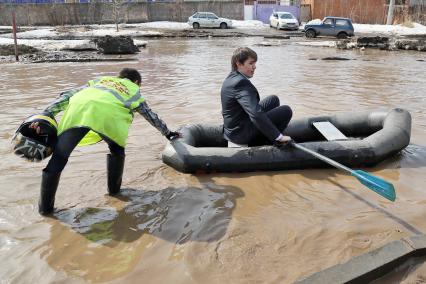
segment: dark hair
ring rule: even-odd
[[[142,81],[140,73],[135,69],[131,68],[123,68],[120,72],[119,74],[119,78],[126,78],[130,80],[135,83],[136,81],[140,82]]]
[[[238,48],[234,51],[232,56],[231,63],[232,71],[236,71],[237,69],[237,62],[241,63],[239,64],[244,64],[245,61],[250,58],[255,59],[253,60],[257,61],[257,55],[255,51],[247,47],[242,47]]]

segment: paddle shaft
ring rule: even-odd
[[[349,173],[352,174],[353,170],[333,160],[318,153],[298,144],[294,142],[290,142],[291,145],[314,156],[323,161],[333,166]]]
[[[353,170],[339,163],[316,152],[306,148],[292,141],[289,143],[294,147],[308,153],[325,162],[337,168],[349,173],[355,177],[364,185],[375,192],[391,201],[395,201],[396,197],[395,191],[393,186],[391,183],[360,170]]]

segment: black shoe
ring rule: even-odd
[[[41,188],[40,193],[40,197],[38,206],[38,210],[41,215],[48,215],[53,213],[54,207],[55,196],[56,192],[59,182],[61,173],[50,173],[43,170],[42,175]]]
[[[108,186],[108,191],[109,195],[115,195],[119,193],[121,186],[125,159],[125,155],[114,155],[108,154],[107,157],[107,164]]]

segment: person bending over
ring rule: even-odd
[[[64,111],[63,115],[58,127],[58,139],[51,158],[42,173],[42,177],[39,204],[39,214],[46,215],[53,213],[55,197],[61,173],[65,166],[71,153],[77,145],[87,145],[96,143],[102,140],[108,144],[110,152],[107,156],[108,193],[113,196],[119,193],[121,185],[125,158],[125,149],[129,128],[133,120],[133,113],[138,112],[152,125],[170,140],[181,135],[177,132],[170,131],[166,125],[149,107],[140,93],[141,75],[137,70],[129,68],[123,68],[117,77],[111,76],[105,76],[89,81],[86,86],[64,92],[51,104],[45,109],[43,114],[52,118],[60,112]],[[37,121],[29,126],[39,134],[41,130]]]
[[[223,130],[225,139],[232,143],[239,145],[255,146],[277,144],[287,144],[292,138],[283,134],[292,116],[292,111],[290,107],[286,105],[280,106],[280,102],[278,96],[272,95],[260,100],[259,94],[256,88],[250,81],[254,74],[256,68],[257,56],[256,52],[246,46],[235,50],[232,56],[231,62],[232,70],[223,83],[221,90],[222,116],[224,121]]]

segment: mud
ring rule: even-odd
[[[374,37],[368,36],[370,37],[361,37],[348,40],[344,40],[336,42],[336,47],[340,49],[350,49],[357,48],[361,49],[370,48],[392,51],[405,50],[410,50],[423,52],[426,51],[426,39],[422,36],[399,37],[395,37],[373,36]]]
[[[110,62],[131,61],[138,60],[131,55],[105,56],[97,52],[73,52],[59,51],[57,52],[39,52],[21,55],[19,57],[19,61],[23,63],[48,63],[71,62]],[[6,63],[15,61],[15,56],[9,55],[11,56],[1,56],[0,61]]]
[[[17,45],[19,55],[20,54],[32,54],[37,53],[40,51],[38,49],[30,46],[24,45],[19,45],[21,44]],[[4,56],[15,55],[15,46],[13,45],[0,45],[0,56]]]
[[[425,35],[403,37],[389,40],[390,43],[384,44],[381,42],[375,44],[375,38],[386,38],[381,36],[367,37],[361,35],[361,37],[372,43],[358,43],[359,39],[356,37],[351,39],[339,40],[335,38],[323,38],[305,39],[303,31],[290,31],[271,29],[195,29],[190,28],[183,30],[155,29],[150,29],[132,37],[135,40],[155,40],[163,38],[205,38],[209,39],[216,38],[234,38],[263,37],[265,41],[255,44],[259,46],[274,46],[287,45],[301,42],[305,45],[320,46],[328,46],[340,49],[362,49],[369,48],[391,50],[396,51],[401,50],[426,51]],[[62,50],[64,51],[44,52],[31,51],[19,53],[25,55],[20,57],[20,61],[28,63],[51,62],[83,62],[106,61],[121,61],[122,59],[114,59],[111,57],[103,57],[96,52],[90,52],[98,47],[89,45],[89,47],[79,47]],[[62,26],[55,29],[56,34],[38,38],[38,39],[61,40],[90,40],[95,42],[104,37],[80,33],[95,30],[92,26]],[[0,63],[15,62],[14,52],[10,53],[0,54]],[[129,25],[120,29],[123,30],[135,28],[134,26]],[[325,45],[317,44],[323,42],[332,42],[333,44]],[[140,44],[134,43],[139,47],[146,47],[146,43]],[[11,47],[5,47],[8,51]]]

